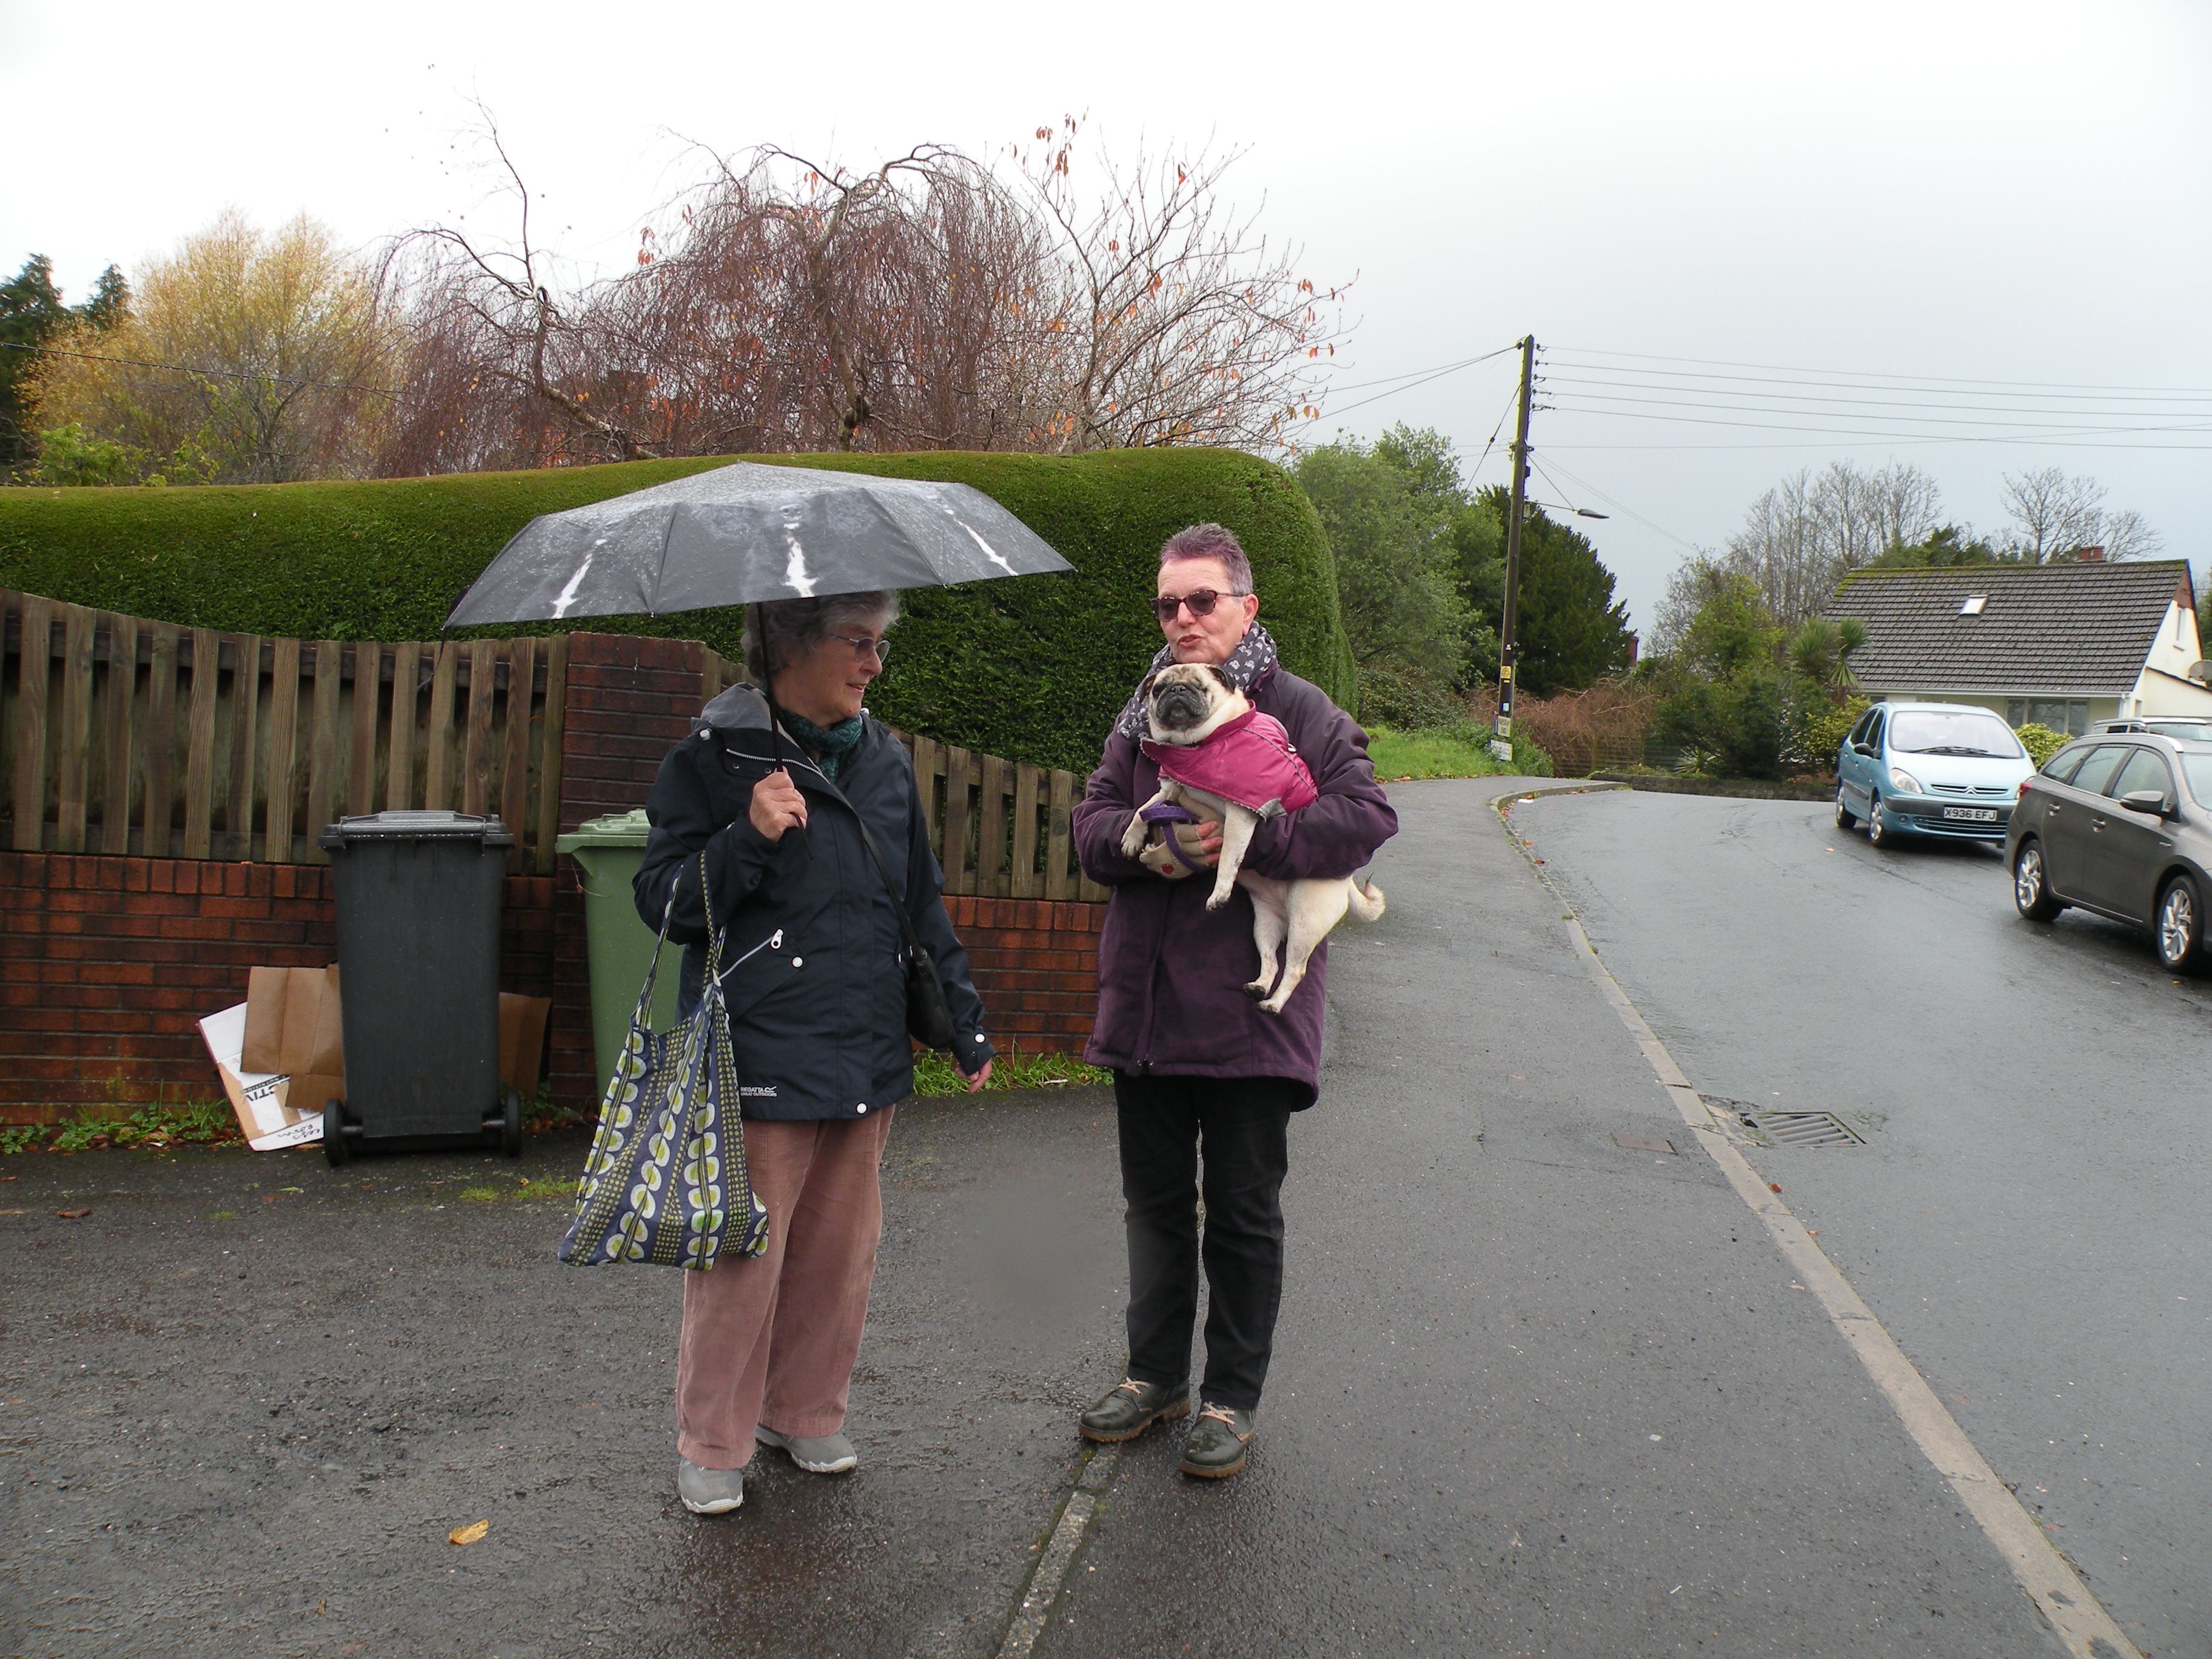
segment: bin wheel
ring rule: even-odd
[[[343,1167],[349,1162],[350,1152],[342,1105],[337,1098],[326,1100],[323,1113],[323,1145],[328,1164],[332,1167]]]
[[[506,1156],[511,1158],[519,1158],[522,1143],[522,1101],[518,1091],[509,1089],[505,1092],[501,1131],[501,1148]]]

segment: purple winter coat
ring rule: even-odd
[[[1115,732],[1071,817],[1076,852],[1085,872],[1113,890],[1099,947],[1100,1006],[1085,1057],[1096,1066],[1168,1074],[1292,1079],[1316,1094],[1325,1000],[1326,942],[1315,951],[1307,976],[1279,1016],[1264,1012],[1240,988],[1259,972],[1251,901],[1241,888],[1219,912],[1206,912],[1210,872],[1168,880],[1121,854],[1119,843],[1132,812],[1157,790],[1159,771],[1133,738]],[[1366,756],[1367,735],[1316,686],[1279,668],[1262,675],[1248,695],[1255,708],[1282,723],[1320,792],[1314,804],[1255,828],[1243,865],[1254,872],[1285,879],[1344,877],[1364,866],[1396,830],[1397,819]]]

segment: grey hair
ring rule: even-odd
[[[1204,522],[1187,527],[1173,535],[1160,550],[1161,565],[1185,560],[1206,558],[1220,562],[1233,589],[1241,594],[1253,592],[1253,580],[1249,561],[1233,532],[1218,523]]]
[[[812,652],[822,641],[832,635],[848,635],[862,623],[887,630],[898,617],[899,603],[896,591],[879,590],[773,602],[745,609],[742,644],[747,676],[756,686],[763,683],[769,671],[758,629],[763,625],[775,671],[779,673]]]

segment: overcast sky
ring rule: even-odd
[[[44,252],[73,300],[111,259],[130,267],[234,204],[265,224],[306,210],[359,243],[459,214],[494,228],[470,100],[492,108],[565,251],[580,263],[626,261],[650,210],[699,175],[687,139],[726,153],[766,141],[860,165],[928,139],[986,153],[1072,112],[1115,149],[1214,144],[1245,149],[1229,185],[1323,284],[1357,277],[1339,383],[1370,383],[1492,351],[1533,331],[1553,369],[1534,428],[1540,495],[1613,514],[1586,524],[1640,625],[1686,546],[1723,541],[1760,489],[1800,465],[1909,459],[1936,476],[1950,516],[1997,529],[2000,472],[2053,463],[2099,477],[2201,568],[2212,547],[2212,6],[2193,0],[1622,4],[1106,7],[702,4],[500,6],[393,0],[380,6],[0,0],[0,100],[15,141],[0,210],[0,266]],[[1383,386],[1340,392],[1314,434],[1370,436],[1395,420],[1442,428],[1473,462],[1511,393],[1510,355],[1364,403]],[[2045,434],[1988,442],[1993,419]]]

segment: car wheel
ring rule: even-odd
[[[1848,830],[1856,827],[1858,821],[1856,816],[1848,809],[1843,787],[1839,783],[1837,793],[1835,805],[1835,821],[1839,829]]]
[[[1867,822],[1867,834],[1870,844],[1877,848],[1890,848],[1895,845],[1900,834],[1891,823],[1879,794],[1871,796]]]
[[[2022,842],[2013,864],[2015,905],[2022,917],[2033,921],[2052,921],[2065,907],[2049,891],[2043,853],[2039,842],[2030,838]]]
[[[2196,883],[2187,875],[2177,875],[2162,889],[2156,913],[2156,943],[2160,961],[2168,970],[2178,973],[2194,971],[2203,961],[2203,909]]]

